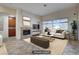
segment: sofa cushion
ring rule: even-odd
[[[56,33],[61,33],[65,30],[56,30]]]
[[[53,37],[60,38],[65,38],[65,36],[63,34],[57,33],[53,35],[55,36]]]

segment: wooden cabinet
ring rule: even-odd
[[[14,36],[16,36],[16,29],[9,29],[9,37]]]
[[[9,26],[8,24],[9,28],[8,31],[9,37],[17,36],[16,35],[16,18],[14,17],[9,17],[9,22],[8,20]]]
[[[16,27],[16,20],[9,20],[9,27]]]
[[[16,20],[14,19],[9,19],[9,27],[16,27]]]

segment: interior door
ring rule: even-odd
[[[8,24],[9,28],[8,31],[9,37],[17,36],[16,35],[16,18],[14,17],[9,17],[9,23],[8,21],[9,25]]]

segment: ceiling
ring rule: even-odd
[[[51,13],[61,10],[72,7],[76,5],[75,3],[0,3],[0,5],[13,8],[13,7],[16,8],[20,8],[25,11],[29,12],[36,15],[43,16],[48,14]],[[45,4],[48,6],[44,7],[44,5]]]

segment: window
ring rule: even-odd
[[[53,20],[53,24],[52,22],[53,28],[58,29],[68,30],[68,19],[66,17],[65,19],[61,19]]]
[[[30,21],[31,23],[30,18],[27,17],[23,17],[23,25],[26,26],[30,26]]]
[[[48,21],[43,21],[43,28],[44,30],[47,26],[49,29],[59,29],[68,30],[68,19],[66,18],[62,19],[60,19]]]
[[[47,26],[49,29],[52,29],[52,21],[44,21],[43,24],[43,28],[44,30]]]

